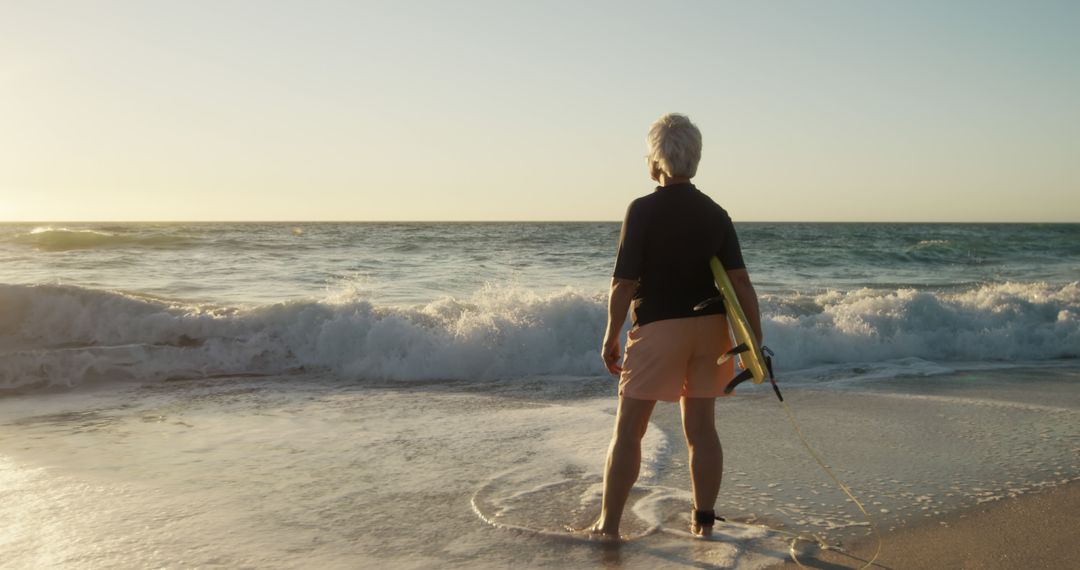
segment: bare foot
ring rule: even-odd
[[[691,512],[690,532],[697,537],[707,538],[712,536],[713,527],[713,523],[717,520],[723,521],[725,519],[716,516],[714,510],[702,511],[695,511]]]
[[[572,534],[590,540],[594,540],[608,542],[615,542],[623,540],[617,530],[613,532],[606,531],[594,524],[592,526],[580,529],[576,529],[568,526],[565,528]]]
[[[712,536],[713,526],[700,526],[695,522],[691,522],[690,527],[691,533],[698,537],[707,538]]]

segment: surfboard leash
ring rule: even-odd
[[[784,399],[778,386],[775,380],[775,376],[773,372],[772,359],[774,355],[773,351],[766,346],[762,345],[762,351],[766,367],[771,385],[779,401],[783,403]]]
[[[774,353],[763,345],[762,350],[771,385],[781,405],[799,440],[810,455],[840,490],[854,503],[864,516],[874,535],[877,543],[874,555],[858,570],[864,570],[872,566],[879,556],[881,551],[883,542],[879,529],[864,506],[845,483],[837,477],[808,442],[789,405],[784,399],[776,382],[772,364],[772,357]],[[789,547],[789,553],[796,565],[802,568],[807,567],[799,561],[796,552],[796,544],[801,541],[812,542],[825,549],[831,548],[823,540],[816,536],[789,532],[772,529],[792,537]]]

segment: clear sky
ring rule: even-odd
[[[897,2],[586,2],[522,1],[252,2],[218,1],[57,2],[0,0],[0,220],[618,220],[630,199],[652,190],[644,159],[647,126],[665,111],[686,112],[703,130],[705,149],[696,183],[740,220],[921,221],[1080,221],[1080,2],[909,1]]]

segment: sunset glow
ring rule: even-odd
[[[619,220],[625,200],[652,188],[641,162],[645,129],[662,112],[689,114],[704,132],[705,152],[697,184],[743,220],[1080,221],[1080,73],[1077,4],[980,2],[861,4],[684,3],[670,25],[647,3],[371,3],[159,3],[123,2],[56,4],[14,1],[0,13],[0,212],[3,220]]]

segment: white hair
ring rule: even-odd
[[[656,120],[650,128],[647,139],[649,160],[658,164],[660,169],[669,177],[681,177],[692,178],[696,173],[702,150],[702,137],[699,129],[685,115],[669,113]]]

